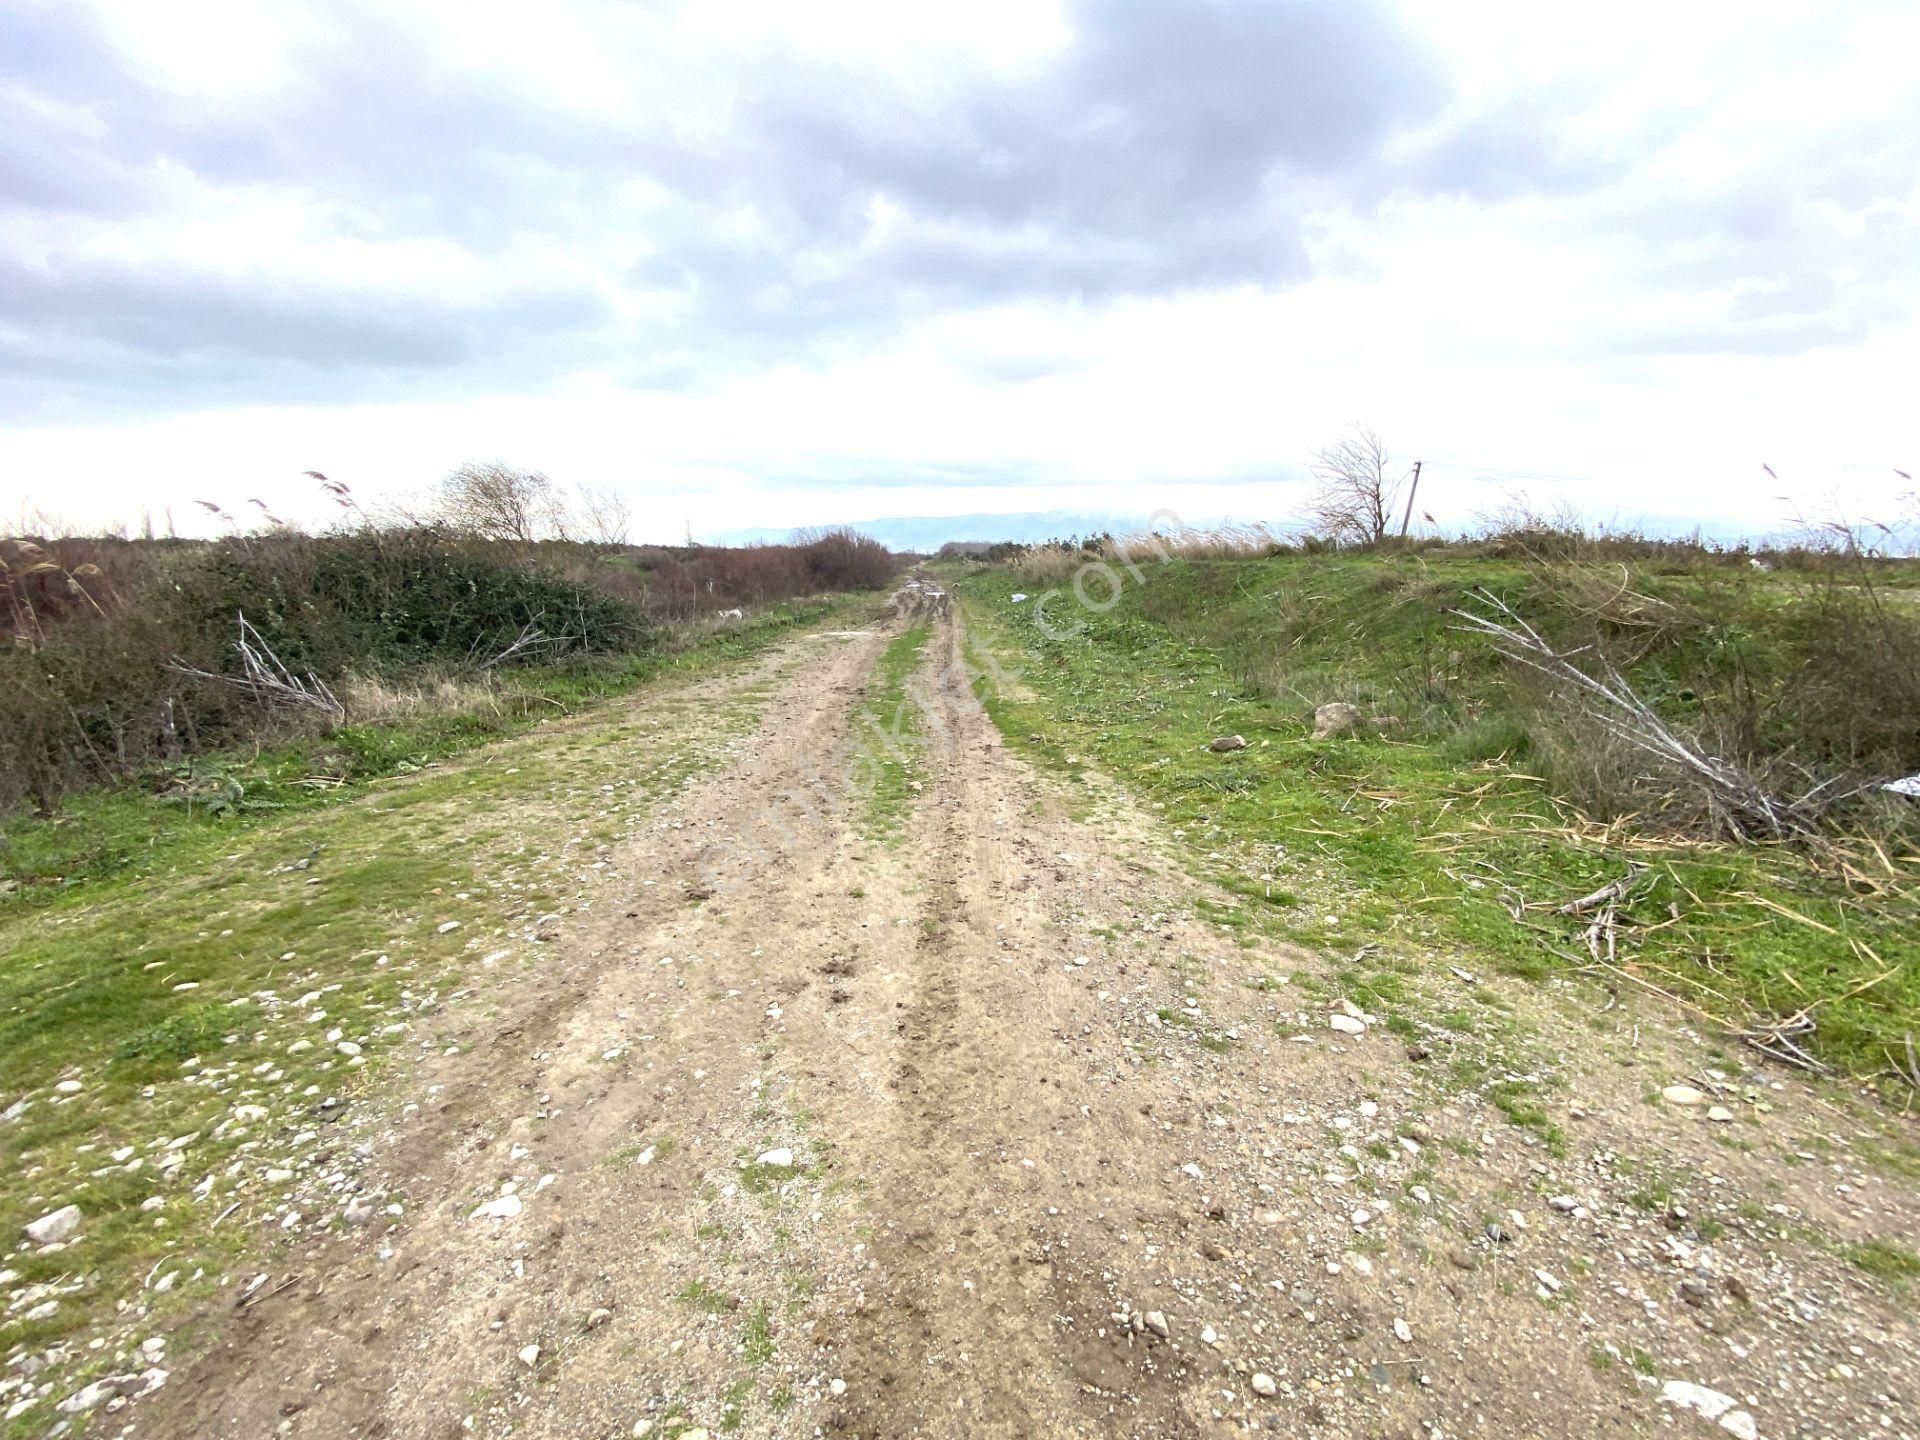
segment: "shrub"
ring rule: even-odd
[[[498,654],[530,625],[549,638],[542,654],[640,649],[652,628],[634,605],[538,565],[520,562],[502,548],[477,544],[433,527],[316,537],[285,535],[259,540],[229,540],[183,557],[166,572],[172,627],[195,662],[212,669],[230,653],[236,614],[244,613],[288,668],[337,677],[352,668],[410,667],[436,661],[477,662]]]
[[[327,721],[274,709],[238,688],[181,674],[174,661],[217,676],[236,673],[237,616],[243,614],[285,666],[344,688],[349,727],[339,736],[343,754],[385,743],[364,721],[417,721],[429,712],[445,711],[448,726],[488,727],[526,701],[488,665],[508,654],[514,663],[653,651],[664,642],[663,624],[729,608],[886,583],[898,563],[878,542],[849,531],[819,532],[790,545],[738,549],[490,539],[442,526],[368,527],[315,537],[284,528],[211,542],[98,538],[0,540],[0,622],[9,625],[12,645],[0,650],[0,811],[26,801],[48,814],[70,788],[124,778],[157,761],[188,760],[242,740],[268,739]]]

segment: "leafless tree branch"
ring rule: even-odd
[[[1583,713],[1607,732],[1663,762],[1668,768],[1705,791],[1719,820],[1737,841],[1813,834],[1817,790],[1794,801],[1772,796],[1753,776],[1734,764],[1708,756],[1674,732],[1636,693],[1614,665],[1590,646],[1562,653],[1500,599],[1482,588],[1472,595],[1487,614],[1459,608],[1450,612],[1465,623],[1455,628],[1488,636],[1502,657],[1549,677],[1573,698]]]
[[[1383,539],[1405,480],[1389,478],[1391,458],[1382,439],[1368,427],[1356,425],[1347,436],[1318,452],[1310,468],[1318,486],[1307,506],[1320,530],[1332,541],[1349,544],[1371,544]]]
[[[283,663],[253,625],[237,612],[238,638],[234,648],[241,661],[242,674],[233,675],[201,670],[175,658],[169,667],[179,674],[244,690],[264,702],[317,712],[336,723],[344,719],[345,708],[327,684],[311,671],[296,676]]]

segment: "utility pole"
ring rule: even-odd
[[[1400,538],[1405,538],[1408,532],[1411,514],[1418,485],[1423,461],[1417,460],[1413,464],[1412,478],[1400,532]]]

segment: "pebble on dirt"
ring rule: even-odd
[[[1245,749],[1247,745],[1245,738],[1237,734],[1216,737],[1209,745],[1210,750],[1217,753],[1225,753]]]
[[[471,1214],[469,1219],[511,1219],[521,1214],[525,1205],[517,1194],[507,1194],[478,1206]]]
[[[1733,1397],[1700,1384],[1678,1380],[1669,1380],[1663,1385],[1661,1398],[1666,1404],[1691,1411],[1717,1424],[1742,1440],[1757,1440],[1758,1432],[1757,1424],[1748,1412],[1737,1408]]]

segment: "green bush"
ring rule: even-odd
[[[288,668],[333,677],[352,669],[398,669],[436,662],[477,662],[502,652],[530,624],[549,639],[539,654],[611,652],[645,648],[656,630],[632,604],[511,555],[432,527],[319,537],[289,536],[231,540],[179,558],[167,576],[171,628],[205,668],[231,668],[237,615],[244,614]]]

